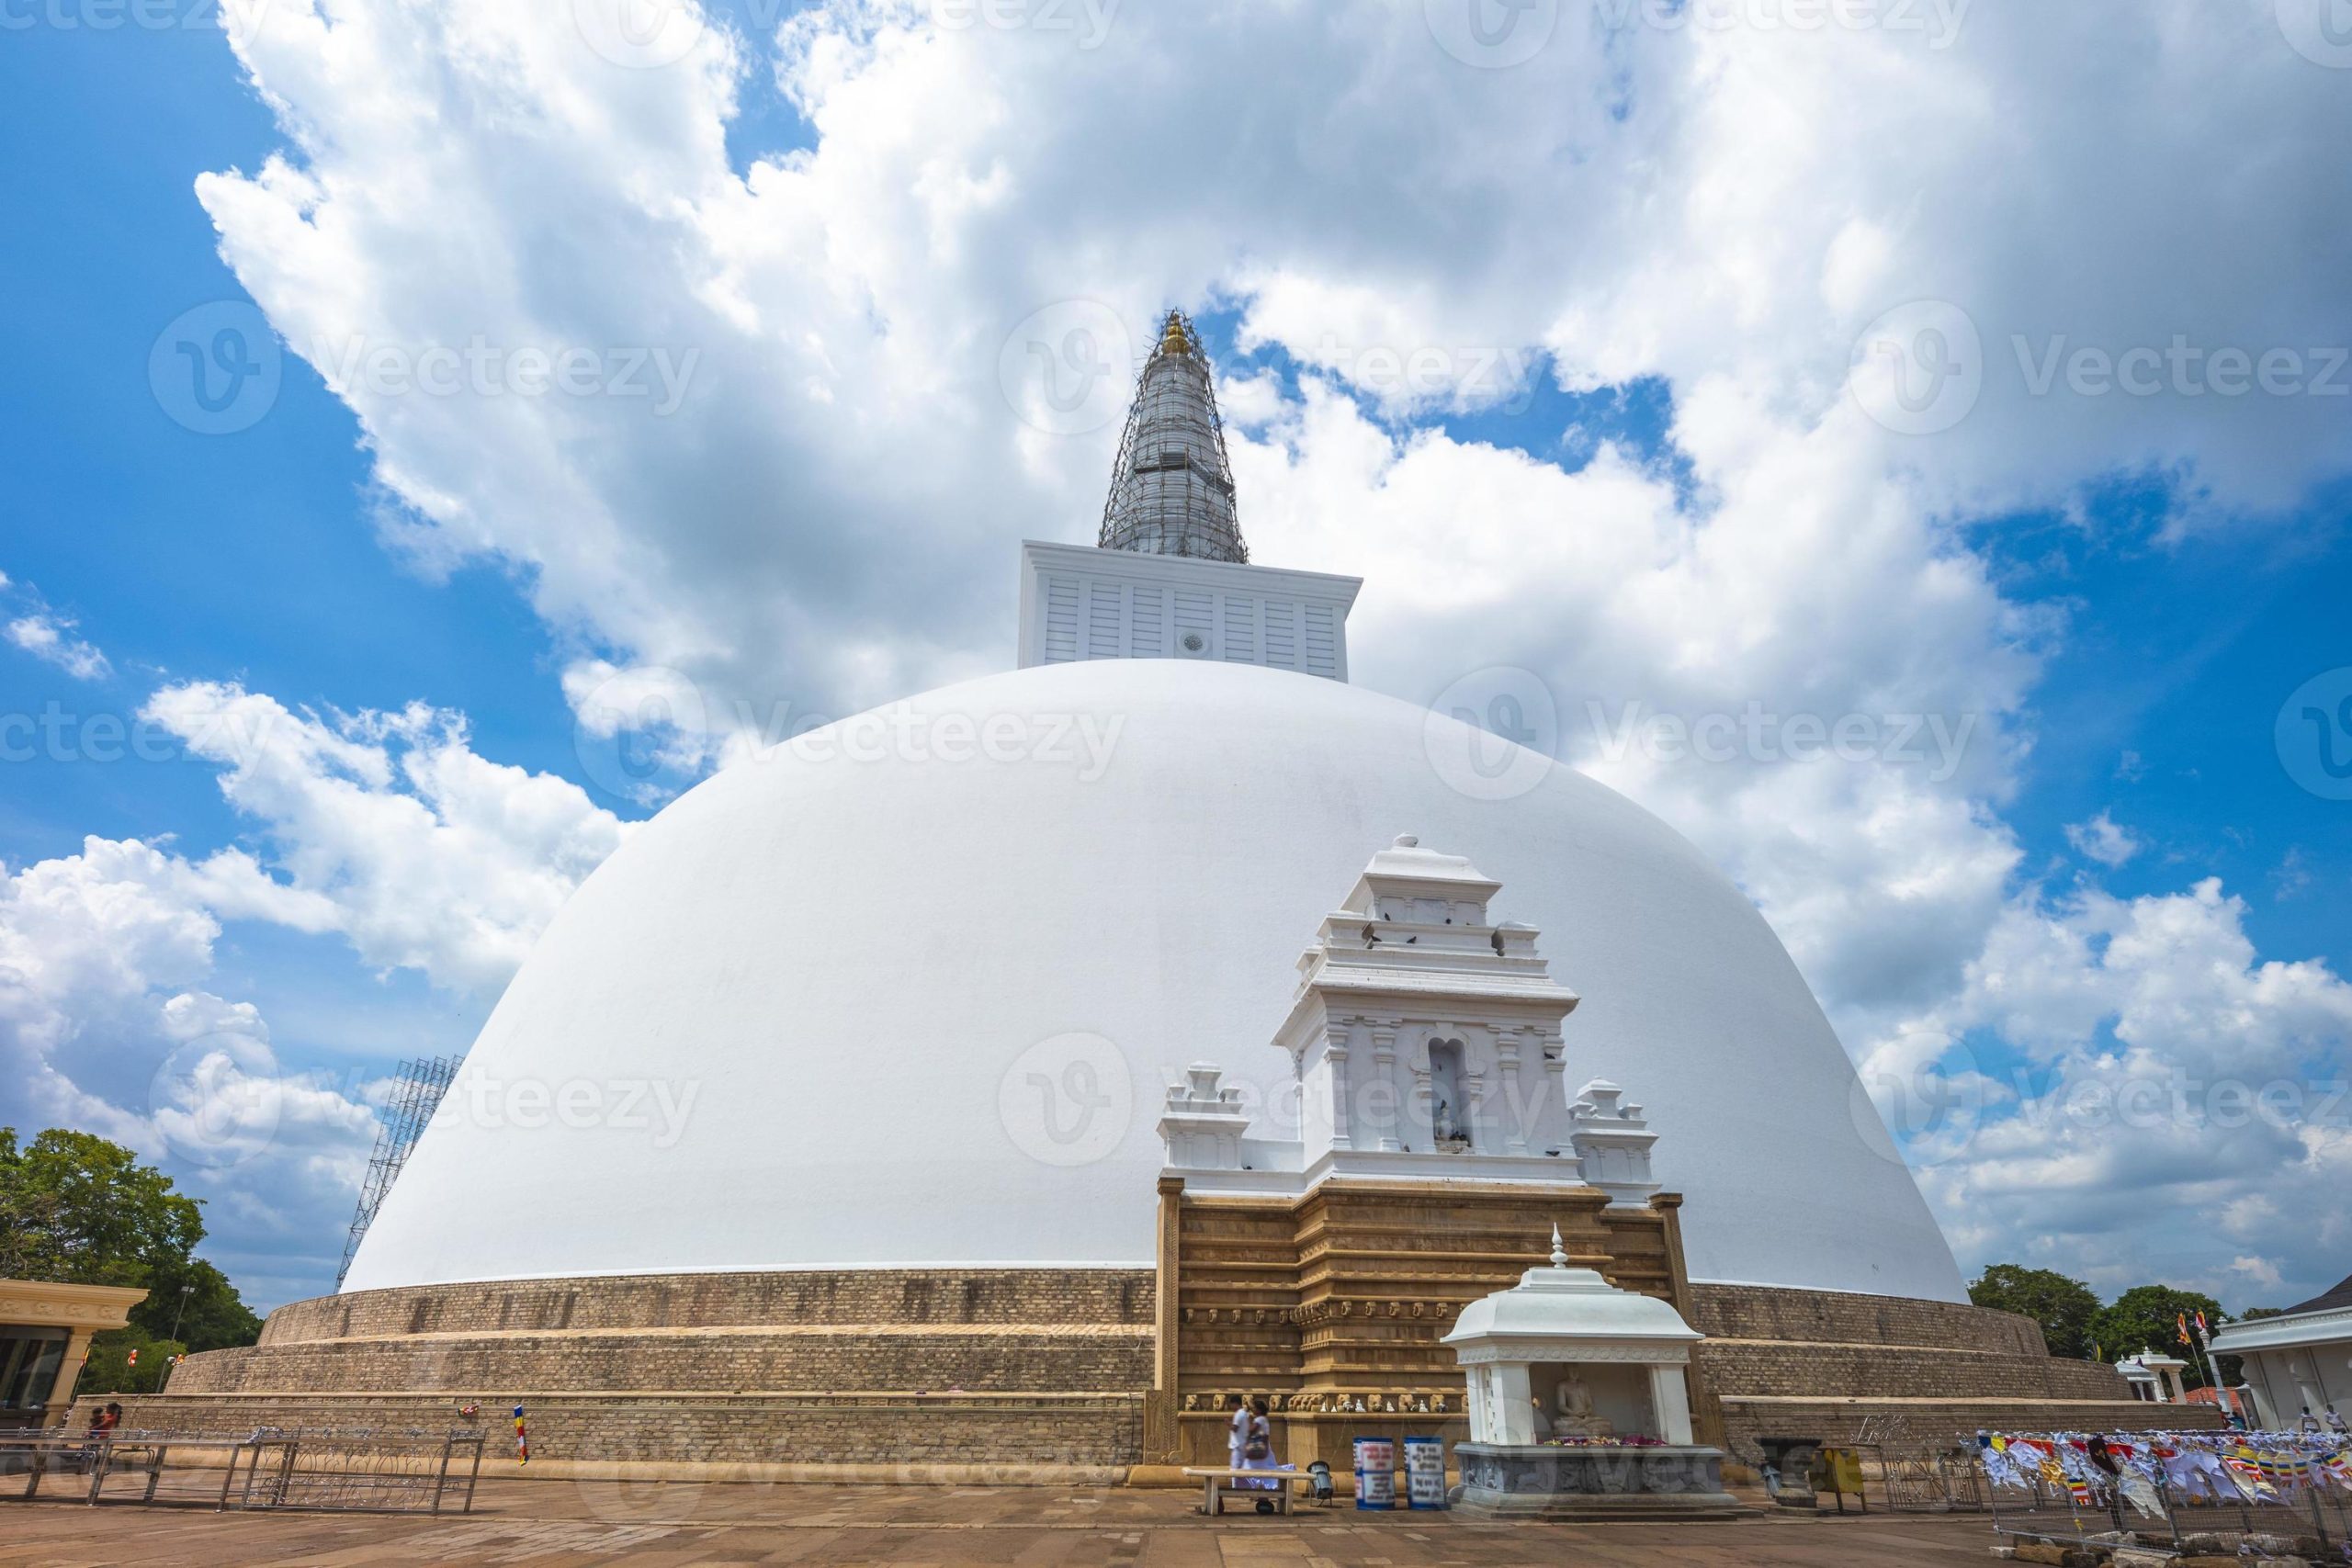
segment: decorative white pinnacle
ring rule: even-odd
[[[1551,1240],[1552,1246],[1550,1259],[1552,1266],[1556,1269],[1566,1268],[1568,1261],[1559,1229],[1555,1222],[1553,1227]]]

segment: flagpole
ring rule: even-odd
[[[2210,1333],[2199,1314],[2197,1334],[2208,1374],[2216,1393],[2217,1406],[2226,1417],[2236,1413],[2234,1400],[2219,1374],[2218,1364],[2211,1350]]]

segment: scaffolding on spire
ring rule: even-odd
[[[1207,360],[1193,324],[1173,309],[1165,317],[1162,333],[1142,367],[1122,437],[1098,539],[1099,547],[1245,564],[1250,558],[1238,525],[1234,486]]]
[[[403,1165],[441,1101],[459,1063],[454,1058],[432,1057],[401,1063],[381,1117],[364,1183],[335,1279],[338,1290],[348,1273],[361,1242]]]

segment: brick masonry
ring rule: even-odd
[[[1828,1442],[1878,1441],[1898,1450],[1970,1441],[1978,1429],[2134,1429],[2218,1426],[2221,1418],[2210,1406],[2156,1406],[2134,1401],[2120,1377],[2102,1364],[2052,1358],[2031,1319],[1969,1305],[1878,1296],[1694,1283],[1685,1316],[1710,1337],[1696,1353],[1705,1385],[1718,1404],[1721,1439],[1736,1461],[1760,1463],[1763,1437],[1807,1437]]]
[[[513,1456],[509,1412],[517,1402],[526,1407],[533,1461],[810,1466],[852,1470],[875,1482],[985,1481],[990,1473],[1031,1467],[1078,1467],[1103,1482],[1116,1481],[1133,1462],[1140,1439],[1141,1395],[706,1395],[553,1393],[520,1389],[459,1387],[431,1394],[188,1394],[122,1397],[126,1427],[243,1434],[258,1427],[442,1432],[466,1426],[458,1406],[475,1403],[492,1460]],[[85,1396],[77,1401],[71,1421],[79,1428],[108,1396]],[[1031,1478],[1008,1472],[1009,1483]]]
[[[1154,1275],[1148,1268],[1067,1269],[837,1270],[599,1276],[454,1284],[359,1292],[292,1303],[271,1314],[260,1339],[264,1347],[309,1340],[435,1333],[703,1327],[731,1325],[1004,1324],[1128,1324],[1148,1327],[1153,1321]]]
[[[500,1281],[368,1292],[290,1303],[272,1314],[257,1347],[194,1356],[175,1372],[170,1396],[131,1400],[133,1423],[237,1430],[257,1425],[443,1427],[459,1404],[479,1403],[495,1427],[517,1401],[529,1411],[536,1457],[568,1460],[905,1466],[1073,1465],[1101,1469],[1222,1458],[1225,1393],[1265,1393],[1275,1404],[1278,1451],[1294,1463],[1322,1456],[1341,1470],[1355,1435],[1462,1437],[1462,1379],[1439,1339],[1464,1303],[1516,1280],[1559,1224],[1569,1251],[1624,1286],[1672,1300],[1702,1333],[1692,1381],[1702,1431],[1751,1464],[1768,1435],[1939,1443],[1989,1427],[2133,1428],[2153,1418],[2108,1368],[2050,1359],[2031,1321],[1965,1305],[1687,1281],[1673,1198],[1644,1210],[1606,1210],[1599,1194],[1543,1190],[1403,1189],[1331,1182],[1302,1201],[1200,1201],[1163,1189],[1162,1238],[1178,1282],[1164,1301],[1151,1269],[806,1271]],[[2213,1421],[2202,1407],[2162,1407],[2170,1425]]]
[[[130,1402],[130,1421],[233,1431],[258,1424],[440,1427],[461,1404],[479,1404],[496,1429],[514,1403],[526,1404],[536,1459],[939,1467],[1066,1465],[1123,1471],[1139,1451],[1142,1403],[1153,1372],[1155,1276],[1145,1269],[839,1270],[497,1281],[367,1292],[290,1303],[272,1314],[256,1347],[193,1356],[175,1372],[168,1397]]]

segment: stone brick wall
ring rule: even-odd
[[[1138,1393],[1149,1384],[1153,1339],[1148,1326],[1071,1325],[1045,1327],[990,1325],[974,1332],[910,1331],[898,1325],[845,1325],[794,1334],[743,1330],[642,1330],[632,1333],[522,1333],[342,1339],[265,1346],[193,1357],[174,1373],[175,1392],[393,1392],[462,1388],[545,1392],[635,1390],[717,1393],[939,1390]]]
[[[1888,1346],[1814,1345],[1793,1342],[1710,1340],[1698,1352],[1718,1393],[1764,1396],[2110,1400],[2128,1397],[2112,1370],[2094,1363],[1967,1350]]]
[[[379,1290],[294,1302],[271,1314],[260,1339],[264,1346],[311,1340],[434,1333],[670,1328],[763,1325],[1120,1323],[1148,1326],[1153,1319],[1154,1275],[1149,1269],[864,1270],[735,1272],[493,1281]]]
[[[2211,1407],[2157,1406],[2134,1402],[2122,1380],[2106,1365],[2050,1358],[2038,1325],[2027,1318],[1964,1304],[1746,1286],[1692,1284],[1689,1321],[1710,1336],[1694,1358],[1718,1409],[1723,1443],[1734,1460],[1752,1468],[1762,1461],[1762,1437],[1806,1437],[1827,1442],[1881,1442],[1892,1450],[1912,1450],[1970,1441],[1980,1428],[2129,1430],[2218,1425]]]
[[[2041,1357],[2048,1354],[2039,1326],[2027,1317],[1969,1305],[1872,1295],[1693,1282],[1689,1289],[1690,1325],[1713,1337],[1753,1340],[1912,1346]]]
[[[471,1401],[497,1417],[519,1401],[529,1410],[534,1454],[541,1459],[865,1465],[1129,1465],[1139,1452],[1142,1404],[1153,1376],[1155,1287],[1148,1269],[852,1270],[580,1278],[403,1288],[294,1303],[272,1314],[257,1347],[193,1356],[175,1371],[168,1397],[138,1402],[161,1425],[447,1425],[456,1405]]]
[[[2129,1400],[2085,1402],[2026,1400],[1943,1401],[1881,1400],[1826,1401],[1726,1399],[1724,1407],[1726,1451],[1734,1463],[1753,1470],[1762,1463],[1761,1437],[1805,1437],[1828,1444],[1881,1444],[1891,1455],[1973,1444],[1978,1431],[2099,1431],[2188,1430],[2216,1427],[2222,1424],[2208,1406],[2159,1405]]]
[[[1098,1480],[1117,1480],[1139,1447],[1140,1395],[1011,1396],[717,1395],[684,1400],[649,1395],[567,1393],[525,1398],[534,1461],[828,1466],[864,1472],[873,1481],[974,1480],[989,1468],[1071,1465],[1096,1471]],[[122,1396],[126,1427],[243,1434],[263,1424],[287,1427],[446,1431],[462,1425],[455,1408],[469,1400],[479,1404],[490,1459],[512,1456],[511,1399],[499,1390],[460,1389],[440,1395],[205,1395]],[[106,1396],[77,1400],[71,1422],[83,1427]],[[935,1477],[910,1467],[940,1467],[958,1473]]]
[[[538,1458],[795,1464],[1129,1466],[1143,1460],[1146,1403],[1158,1400],[1152,1463],[1223,1455],[1222,1393],[1263,1393],[1273,1401],[1282,1457],[1341,1461],[1358,1432],[1462,1434],[1461,1376],[1438,1339],[1464,1303],[1508,1283],[1545,1250],[1555,1220],[1568,1249],[1629,1287],[1673,1299],[1705,1334],[1692,1372],[1701,1428],[1752,1465],[1767,1435],[1932,1445],[1977,1430],[2211,1424],[2211,1408],[2138,1405],[2109,1368],[2048,1358],[2030,1320],[1958,1304],[1684,1281],[1672,1207],[1608,1212],[1598,1194],[1328,1186],[1306,1202],[1172,1199],[1181,1281],[1171,1301],[1177,1389],[1154,1393],[1158,1290],[1150,1269],[838,1270],[506,1281],[380,1291],[293,1303],[272,1314],[259,1347],[193,1356],[175,1372],[169,1397],[125,1402],[157,1424],[442,1426],[469,1400],[494,1417],[524,1402]]]

